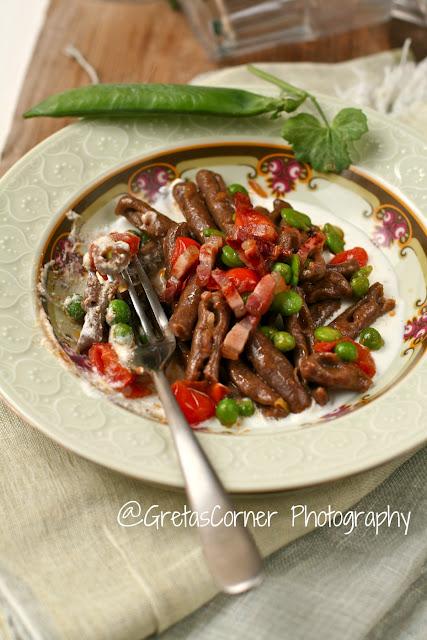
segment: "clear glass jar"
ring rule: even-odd
[[[217,59],[236,54],[248,53],[284,42],[292,42],[315,39],[322,36],[385,21],[390,17],[392,0],[210,0],[180,0],[180,5],[186,14],[194,31],[212,56]]]

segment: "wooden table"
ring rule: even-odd
[[[65,46],[71,43],[81,51],[95,68],[103,82],[137,82],[141,81],[188,82],[195,74],[222,66],[209,59],[203,48],[191,31],[183,15],[171,9],[166,1],[136,2],[97,0],[52,0],[49,11],[24,82],[13,123],[0,166],[0,175],[14,162],[36,144],[66,124],[67,120],[39,119],[24,121],[21,116],[23,111],[52,93],[89,83],[87,75],[73,60],[64,55]],[[334,62],[372,53],[402,45],[406,37],[412,37],[414,52],[419,60],[427,55],[426,30],[398,21],[393,20],[386,24],[333,36],[312,42],[296,44],[284,44],[258,54],[230,60],[222,64],[235,64],[250,61],[313,61]]]

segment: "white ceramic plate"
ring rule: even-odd
[[[154,197],[159,185],[177,175],[191,175],[199,165],[213,167],[268,196],[285,190],[287,199],[310,212],[315,221],[336,216],[378,258],[378,279],[384,282],[388,293],[400,293],[396,316],[381,319],[383,331],[392,326],[374,387],[364,398],[352,395],[320,414],[255,425],[239,434],[202,433],[198,436],[230,492],[267,492],[311,485],[352,474],[385,462],[427,440],[423,411],[426,403],[426,364],[421,358],[427,325],[425,235],[423,211],[427,210],[427,145],[408,130],[371,112],[369,116],[370,131],[356,148],[357,165],[340,177],[319,175],[297,163],[279,137],[280,123],[262,118],[238,121],[195,117],[141,119],[137,121],[81,122],[66,128],[42,143],[16,164],[0,182],[0,303],[1,393],[8,402],[33,425],[68,448],[99,463],[144,480],[168,486],[183,486],[168,427],[115,406],[107,397],[86,392],[77,373],[65,365],[59,349],[53,353],[50,339],[37,321],[39,306],[36,291],[39,264],[56,250],[60,233],[66,228],[65,212],[71,207],[90,216],[95,214],[126,186],[145,198]],[[331,112],[341,106],[337,100],[323,98]]]

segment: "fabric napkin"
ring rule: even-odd
[[[164,511],[183,510],[185,494],[151,487],[96,465],[68,452],[35,430],[0,402],[1,437],[0,460],[0,485],[2,489],[0,522],[0,638],[58,640],[139,640],[174,624],[214,597],[217,591],[206,567],[195,530],[173,527],[168,520],[163,528],[120,527],[116,520],[120,507],[130,500],[139,501],[145,509],[154,504]],[[321,620],[336,620],[338,634],[327,624],[328,638],[362,638],[366,635],[352,635],[349,630],[366,631],[373,626],[356,624],[360,616],[372,622],[366,612],[379,616],[374,599],[392,592],[396,572],[406,566],[403,559],[398,568],[390,561],[390,571],[376,578],[373,574],[375,563],[364,562],[365,579],[374,581],[370,587],[359,577],[357,597],[345,615],[346,603],[340,594],[345,593],[363,553],[369,554],[370,546],[355,533],[344,539],[338,531],[322,529],[320,541],[314,545],[312,534],[288,547],[268,565],[269,576],[264,587],[244,597],[232,598],[221,597],[168,632],[170,637],[221,638],[259,637],[270,627],[272,637],[313,639],[327,637],[319,633],[310,635],[307,621],[318,611]],[[355,504],[392,474],[396,509],[402,509],[398,487],[402,479],[409,482],[419,470],[419,455],[396,472],[407,456],[364,474],[326,485],[280,495],[239,499],[234,502],[238,509],[278,511],[270,528],[256,529],[253,533],[264,556],[268,555],[309,532],[314,526],[312,520],[307,528],[300,518],[292,528],[291,505],[304,504],[316,513],[331,506],[342,511]],[[344,65],[283,65],[283,71],[289,80],[313,90],[322,76],[322,93],[336,93],[338,74],[347,79],[350,70],[367,71],[380,77],[386,64],[390,64],[396,55],[390,52]],[[351,539],[356,547],[344,554],[344,540]],[[414,577],[412,560],[405,573],[407,583]],[[392,550],[396,556],[406,551],[396,540]],[[330,591],[334,575],[338,575],[339,590]],[[287,611],[293,624],[287,634],[287,619],[280,614]],[[419,496],[422,484],[415,476],[414,485]],[[331,610],[331,598],[338,593],[335,609]],[[426,547],[417,554],[419,566]],[[314,584],[319,570],[321,581]]]

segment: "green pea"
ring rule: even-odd
[[[297,254],[293,254],[291,258],[291,283],[294,287],[298,284],[300,271],[300,260],[298,255]]]
[[[323,342],[331,342],[340,339],[342,335],[338,330],[331,327],[326,326],[322,326],[315,329],[314,334],[316,340]]]
[[[239,408],[237,403],[234,399],[230,398],[223,398],[216,406],[216,416],[221,423],[225,426],[232,426],[237,420],[239,416]]]
[[[128,229],[127,232],[137,236],[140,238],[140,243],[142,244],[146,244],[151,238],[149,234],[146,231],[132,228],[133,229]]]
[[[278,330],[276,328],[269,326],[261,326],[260,329],[261,332],[267,337],[271,340],[273,340],[274,335],[276,334]]]
[[[131,311],[129,306],[124,300],[120,299],[113,299],[109,304],[107,309],[106,318],[107,323],[111,326],[118,323],[122,323],[129,324],[131,319]]]
[[[229,267],[237,267],[245,265],[240,259],[236,251],[229,245],[225,245],[222,249],[221,255],[221,259],[224,264]]]
[[[288,285],[291,281],[292,273],[291,268],[288,264],[281,262],[278,262],[274,263],[272,268],[272,272],[278,272],[284,279]]]
[[[113,342],[117,342],[119,344],[132,344],[134,335],[132,327],[128,324],[122,323],[117,323],[112,326],[110,333],[110,338]]]
[[[348,362],[352,362],[357,359],[358,355],[357,347],[351,342],[345,342],[345,341],[337,344],[334,349],[335,354],[343,361]]]
[[[253,401],[249,398],[244,398],[237,401],[238,409],[240,415],[246,417],[252,416],[254,414],[255,410],[255,406]]]
[[[359,275],[355,274],[351,279],[350,283],[354,296],[360,298],[364,296],[368,291],[370,286],[368,277],[364,275]]]
[[[343,241],[344,239],[344,231],[339,227],[335,225],[329,224],[331,223],[326,223],[323,228],[323,230],[325,234],[330,233],[334,233],[334,234],[339,236]]]
[[[345,242],[340,236],[335,233],[331,231],[326,234],[326,244],[328,248],[332,253],[336,254],[340,253],[344,250]]]
[[[273,302],[270,308],[273,312],[277,312],[283,315],[288,316],[299,312],[302,306],[303,301],[300,295],[292,290],[288,290],[290,291],[280,292],[274,297]]]
[[[305,214],[290,208],[285,208],[281,210],[281,215],[283,219],[288,225],[296,228],[303,231],[308,231],[312,224],[310,217]]]
[[[366,266],[360,268],[354,275],[354,277],[362,276],[366,276],[367,277],[372,273],[373,269],[374,268],[370,265],[366,265]]]
[[[77,294],[74,294],[66,299],[64,303],[64,307],[67,315],[77,322],[82,322],[85,315],[85,311],[83,307],[83,299],[81,295]]]
[[[237,183],[232,183],[228,188],[228,190],[231,195],[235,195],[237,193],[242,193],[248,196],[248,192],[246,188],[242,185]]]
[[[216,236],[225,237],[225,233],[215,228],[207,228],[203,230],[203,236],[205,237],[209,237]]]
[[[276,348],[282,352],[286,352],[291,350],[295,348],[296,344],[295,338],[289,333],[285,331],[277,331],[273,337],[273,343]]]
[[[384,345],[384,341],[381,335],[378,330],[373,327],[369,327],[361,331],[359,338],[360,343],[364,346],[371,350],[378,350]]]

